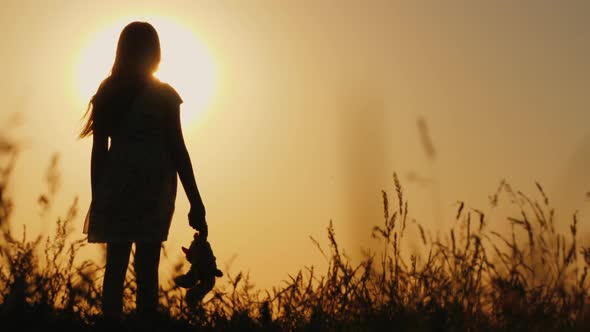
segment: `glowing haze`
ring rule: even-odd
[[[53,153],[60,153],[61,189],[53,206],[52,216],[62,215],[75,196],[79,197],[80,215],[84,214],[90,200],[89,162],[91,141],[76,139],[89,98],[109,72],[120,30],[131,20],[151,21],[160,34],[163,61],[156,76],[177,88],[185,102],[182,107],[184,133],[207,208],[211,240],[222,269],[231,262],[233,271],[249,270],[258,286],[273,285],[305,265],[323,265],[323,258],[308,238],[309,234],[325,243],[325,228],[331,218],[347,252],[353,258],[360,256],[360,247],[370,246],[370,228],[382,220],[380,189],[392,189],[392,173],[397,170],[410,202],[410,215],[433,230],[452,224],[456,200],[465,200],[470,206],[486,208],[488,198],[502,178],[529,193],[537,180],[566,214],[580,208],[583,216],[587,209],[584,193],[590,190],[590,148],[588,87],[590,82],[590,4],[586,1],[433,1],[282,1],[166,1],[104,1],[88,3],[75,2],[3,1],[1,7],[3,79],[0,83],[0,113],[2,135],[19,139],[22,148],[10,189],[16,204],[12,227],[19,234],[24,223],[29,233],[51,232],[55,217],[38,217],[37,198],[45,189],[45,170]],[[172,264],[180,255],[180,246],[188,244],[192,235],[186,220],[188,205],[181,188],[167,248]],[[416,123],[423,117],[436,154],[427,155]],[[22,116],[20,126],[8,121],[16,111]],[[162,274],[171,271],[171,263],[162,263]],[[582,238],[588,238],[588,227],[581,225]],[[73,233],[80,236],[81,216]]]

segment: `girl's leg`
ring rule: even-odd
[[[128,265],[131,247],[131,243],[107,243],[107,250],[106,267],[103,285],[102,307],[104,318],[118,320],[121,318],[122,308],[123,286]]]
[[[138,315],[146,317],[150,317],[157,312],[159,284],[158,277],[158,270],[161,246],[161,242],[141,242],[136,243],[135,266],[137,285],[137,299],[136,299]]]

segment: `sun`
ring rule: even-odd
[[[108,76],[114,60],[118,37],[125,25],[133,21],[145,21],[153,25],[159,35],[162,54],[161,62],[158,71],[154,74],[157,78],[172,85],[179,93],[184,101],[181,110],[183,125],[191,125],[205,112],[214,94],[216,83],[216,66],[210,54],[198,37],[189,28],[169,19],[145,18],[130,18],[122,19],[105,27],[95,34],[81,51],[77,68],[77,78],[78,96],[85,104],[92,97],[101,81]]]

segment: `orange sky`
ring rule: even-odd
[[[585,1],[519,1],[518,5],[496,1],[357,1],[353,2],[301,1],[118,1],[85,2],[75,1],[3,1],[0,15],[3,43],[0,52],[4,74],[0,84],[0,115],[2,131],[24,141],[11,189],[16,202],[14,229],[26,222],[31,232],[53,228],[36,217],[36,198],[43,190],[44,171],[53,152],[61,155],[62,189],[52,213],[64,215],[67,204],[78,194],[82,211],[88,205],[90,140],[75,139],[86,104],[81,96],[80,63],[85,50],[103,33],[130,17],[151,17],[183,29],[188,49],[202,48],[214,63],[214,88],[205,105],[196,110],[200,89],[184,82],[183,95],[187,113],[198,114],[182,124],[208,211],[211,241],[222,268],[233,259],[233,270],[249,270],[259,286],[273,285],[305,264],[321,264],[322,258],[307,236],[311,235],[325,243],[325,227],[332,218],[339,236],[352,257],[359,257],[359,247],[369,245],[371,227],[382,220],[380,189],[392,189],[392,172],[398,171],[410,200],[411,215],[427,226],[435,227],[451,223],[455,201],[464,200],[476,207],[484,207],[501,178],[530,193],[539,180],[566,211],[588,206],[583,194],[590,189],[590,139],[587,89],[590,78],[590,4]],[[190,242],[190,230],[186,222],[187,202],[180,190],[168,247],[180,255],[179,245]],[[438,155],[434,165],[427,162],[416,126],[418,116],[425,117]],[[440,188],[435,205],[431,188],[408,180],[409,172],[437,179]],[[199,76],[198,63],[173,53],[192,76]],[[22,114],[22,125],[12,128],[6,122],[15,110]],[[438,203],[446,220],[431,222]],[[162,34],[162,47],[179,44]],[[100,65],[111,64],[112,58],[100,59]],[[582,223],[582,234],[589,231]]]

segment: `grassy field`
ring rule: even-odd
[[[161,316],[150,322],[150,329],[176,331],[212,330],[219,331],[286,331],[302,330],[355,331],[380,330],[384,326],[397,331],[589,331],[590,324],[588,268],[590,264],[590,249],[579,245],[577,239],[578,218],[574,214],[570,220],[554,220],[555,213],[540,184],[534,195],[526,196],[503,181],[490,200],[492,208],[504,202],[514,208],[515,215],[504,220],[506,233],[497,232],[490,227],[488,217],[481,211],[458,201],[455,218],[458,226],[448,230],[441,239],[430,238],[430,233],[408,216],[408,204],[398,177],[394,174],[391,194],[383,190],[383,221],[373,229],[373,237],[382,244],[382,250],[368,253],[359,264],[352,264],[341,252],[331,222],[327,230],[330,247],[323,249],[315,239],[319,255],[325,255],[330,262],[328,271],[321,274],[311,267],[304,267],[287,282],[268,290],[255,290],[246,274],[228,275],[218,280],[217,286],[200,307],[187,307],[184,302],[184,290],[172,287],[160,289]],[[10,232],[11,211],[14,204],[5,191],[16,155],[16,148],[4,141],[0,146],[3,163],[0,173],[0,318],[3,327],[14,326],[19,330],[100,330],[103,326],[100,317],[100,299],[103,267],[91,261],[77,262],[76,256],[85,239],[72,239],[69,229],[78,212],[75,199],[65,216],[56,221],[56,236],[27,239],[25,235],[16,236]],[[120,327],[133,330],[146,325],[135,319],[133,302],[136,288],[132,269],[124,292],[127,317]],[[48,194],[39,198],[41,208],[51,205],[58,179],[54,174],[58,163],[54,159],[48,171]],[[416,255],[402,251],[410,227],[416,231],[424,254]],[[555,225],[570,224],[569,232],[560,235]],[[177,266],[179,274],[183,265],[180,261]]]

